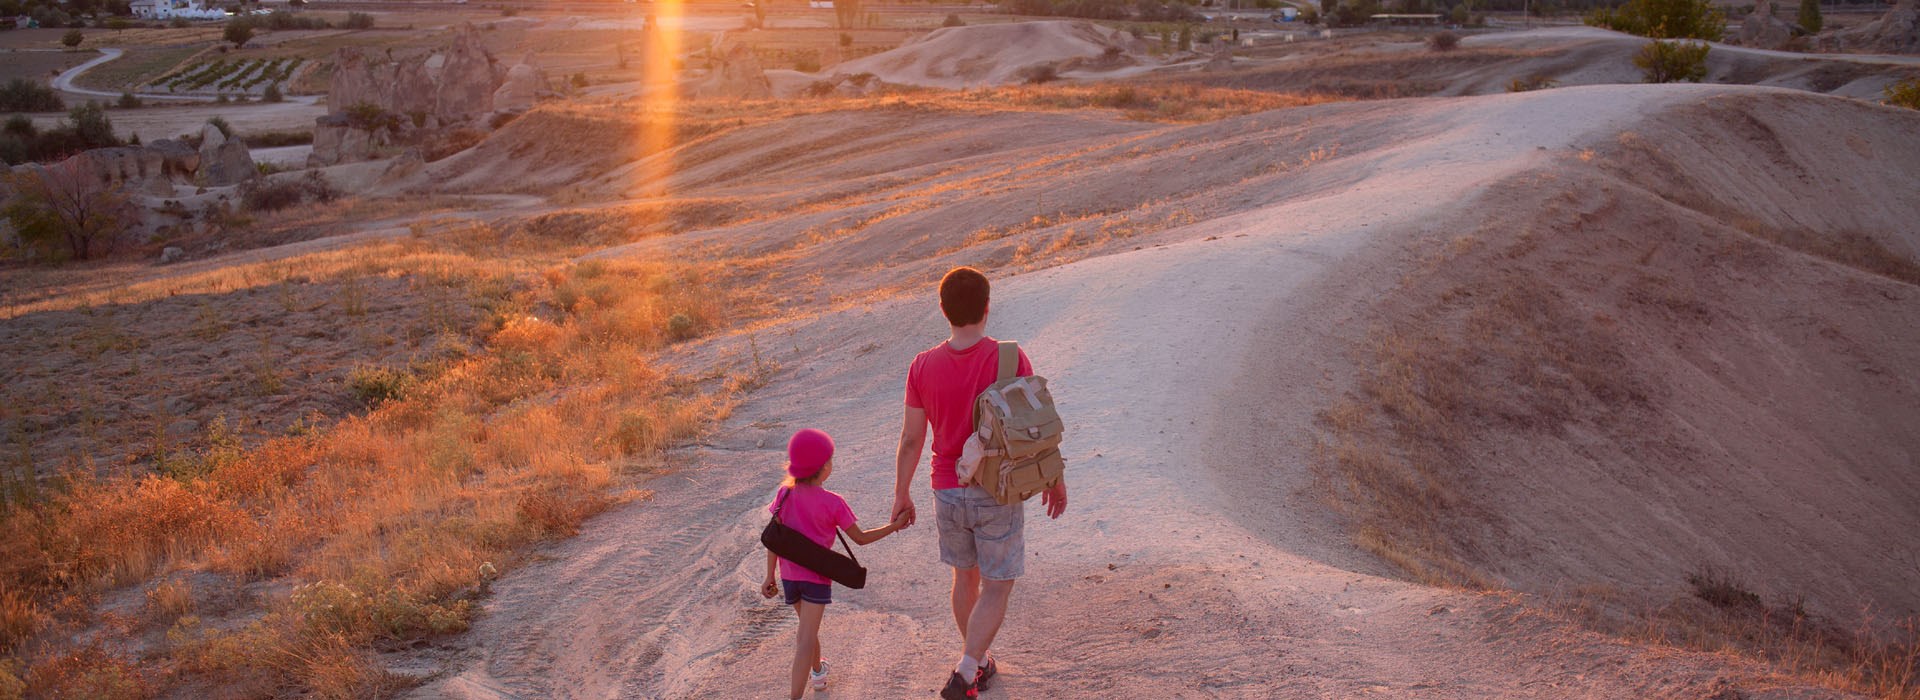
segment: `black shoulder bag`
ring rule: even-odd
[[[842,555],[828,547],[822,547],[804,534],[780,522],[780,513],[784,506],[784,499],[792,489],[783,489],[777,499],[773,516],[761,535],[761,543],[775,554],[852,589],[863,589],[868,571],[858,563],[844,537],[836,527],[836,533],[848,555]]]

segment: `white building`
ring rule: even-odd
[[[130,4],[130,9],[135,16],[145,19],[168,19],[177,17],[189,19],[223,19],[228,16],[225,10],[205,3],[201,0],[134,0]]]

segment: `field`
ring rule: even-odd
[[[1586,27],[1478,32],[1445,49],[1410,31],[1182,52],[1153,27],[960,14],[967,26],[937,31],[948,10],[884,7],[843,32],[828,11],[775,6],[766,29],[746,29],[747,8],[712,3],[674,20],[680,52],[661,60],[641,7],[595,12],[379,9],[376,29],[269,32],[244,49],[217,49],[205,30],[126,29],[127,55],[81,83],[235,95],[278,83],[298,100],[114,110],[116,132],[191,133],[216,114],[242,134],[303,134],[330,111],[351,125],[396,116],[321,103],[338,47],[425,57],[470,19],[499,70],[527,59],[545,75],[533,110],[480,116],[347,162],[223,189],[189,181],[147,200],[170,225],[91,261],[0,261],[0,590],[0,697],[745,697],[767,694],[792,656],[793,613],[757,595],[764,555],[755,538],[792,431],[818,426],[837,440],[833,487],[868,525],[888,516],[905,367],[945,335],[934,285],[954,265],[979,267],[993,280],[990,332],[1022,343],[1066,415],[1071,508],[1058,520],[1030,514],[1016,610],[994,646],[1008,697],[1174,696],[1920,698],[1920,599],[1908,581],[1920,554],[1916,443],[1920,221],[1920,113],[1876,102],[1885,87],[1920,75],[1920,58],[1712,50],[1705,84],[1645,84],[1633,61],[1644,39]],[[837,592],[828,637],[840,697],[923,696],[952,663],[954,633],[924,471],[913,476],[920,523],[860,552],[877,585]],[[765,73],[727,63],[739,45]]]

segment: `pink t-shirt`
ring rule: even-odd
[[[776,505],[780,505],[779,520],[821,546],[832,548],[836,540],[835,533],[837,529],[854,527],[856,519],[847,502],[838,494],[819,486],[802,484],[778,490],[766,510],[773,513]],[[778,562],[781,579],[827,584],[830,579],[781,557]],[[788,493],[782,504],[781,493]]]
[[[986,337],[964,350],[955,351],[945,342],[917,355],[910,366],[905,393],[905,406],[925,410],[933,432],[931,470],[932,489],[959,488],[955,468],[967,436],[973,430],[972,413],[976,397],[997,379],[998,355],[994,339]],[[1031,376],[1034,369],[1022,348],[1019,353],[1016,376]]]

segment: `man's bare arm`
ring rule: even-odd
[[[908,525],[915,521],[915,507],[910,496],[910,487],[921,456],[924,450],[927,431],[927,419],[924,409],[908,406],[904,408],[903,423],[896,458],[895,500],[890,517],[896,519],[904,512]]]

